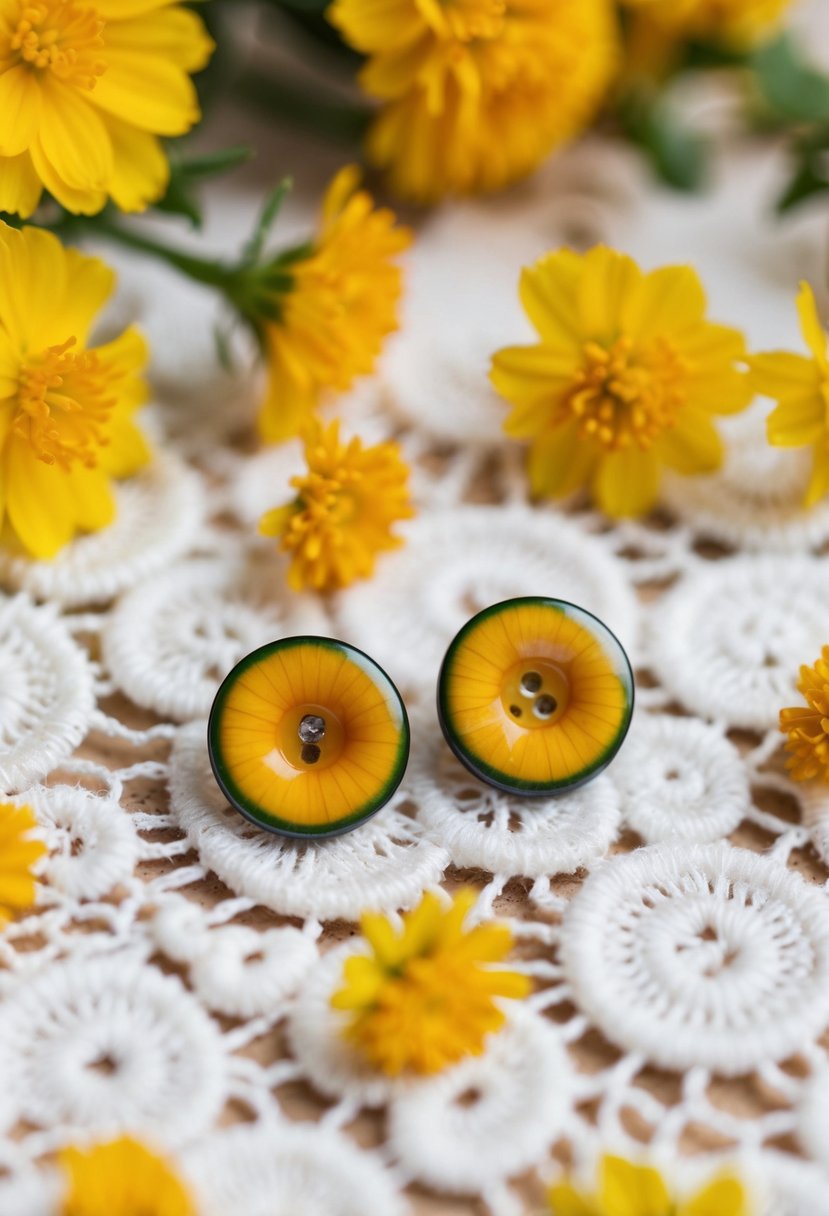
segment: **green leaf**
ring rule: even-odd
[[[817,195],[829,191],[829,128],[817,128],[794,144],[794,165],[791,177],[776,203],[776,209],[779,214],[784,214]]]
[[[285,199],[292,188],[293,182],[292,178],[286,176],[267,198],[253,232],[243,251],[243,261],[247,264],[252,265],[258,262],[269,234],[280,212]]]
[[[196,191],[199,182],[227,173],[250,159],[254,154],[248,146],[237,146],[210,153],[185,158],[176,154],[175,149],[170,152],[170,180],[164,196],[153,206],[162,212],[184,216],[190,220],[194,227],[200,228],[202,224],[202,214]]]
[[[794,121],[816,122],[829,121],[829,78],[807,62],[803,57],[800,49],[789,35],[784,34],[775,40],[759,48],[751,58],[758,86],[765,101],[777,114]]]
[[[674,109],[663,95],[649,98],[637,97],[627,99],[620,111],[620,117],[628,137],[643,150],[658,177],[673,188],[686,192],[694,191],[700,188],[705,178],[708,159],[708,143],[700,134],[684,126]]]

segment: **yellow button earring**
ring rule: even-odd
[[[550,598],[528,597],[509,600],[485,609],[465,624],[447,649],[438,681],[438,713],[444,736],[458,759],[480,779],[506,792],[523,795],[548,795],[572,789],[597,776],[611,761],[623,743],[633,713],[634,683],[630,664],[622,645],[600,620],[573,604]]]
[[[226,677],[215,698],[208,726],[208,750],[215,778],[231,805],[257,826],[284,836],[308,838],[333,837],[360,825],[383,807],[397,789],[406,768],[410,739],[407,715],[398,691],[383,670],[362,652],[342,642],[324,637],[307,636],[282,639],[264,646],[245,657]]]

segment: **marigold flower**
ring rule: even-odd
[[[168,1162],[134,1139],[127,1136],[87,1148],[69,1147],[60,1153],[59,1163],[67,1177],[67,1187],[60,1209],[60,1216],[182,1216],[196,1216],[196,1207],[185,1186]]]
[[[396,225],[393,211],[374,207],[370,194],[358,188],[359,170],[351,165],[340,171],[329,186],[323,203],[321,231],[316,241],[280,256],[257,275],[258,289],[251,298],[236,301],[258,332],[268,365],[269,387],[259,421],[261,436],[274,443],[299,434],[325,390],[347,391],[358,377],[371,373],[386,336],[397,328],[397,305],[402,289],[402,272],[394,260],[412,241],[409,229]]]
[[[26,806],[19,807],[11,804],[2,804],[0,808],[0,926],[9,921],[15,913],[26,910],[34,904],[36,885],[32,872],[34,866],[48,851],[42,841],[31,838],[30,833],[38,826],[32,810]]]
[[[109,479],[130,476],[150,458],[146,443],[132,417],[147,394],[139,372],[148,358],[145,343],[133,328],[103,346],[87,347],[88,332],[114,286],[115,274],[97,259],[63,247],[54,235],[32,227],[18,231],[0,223],[0,528],[35,558],[49,559],[79,531],[95,531],[111,523],[116,509]]]
[[[403,540],[392,533],[393,524],[414,514],[408,490],[409,469],[401,457],[397,443],[387,442],[366,448],[357,436],[346,443],[341,442],[337,421],[325,428],[316,421],[308,430],[305,449],[308,472],[290,480],[298,495],[291,503],[266,513],[259,524],[262,534],[281,538],[281,550],[293,555],[287,579],[295,590],[333,591],[372,574],[377,553],[400,546]]]
[[[707,321],[705,292],[693,268],[673,265],[644,274],[632,259],[600,245],[583,255],[566,250],[548,254],[522,273],[520,291],[523,305],[541,340],[535,345],[506,348],[494,354],[491,378],[495,387],[514,407],[504,427],[509,435],[530,440],[529,479],[534,495],[562,497],[587,484],[602,509],[613,517],[646,512],[657,500],[662,463],[684,474],[710,472],[720,466],[724,447],[710,415],[740,411],[751,399],[747,378],[736,366],[744,357],[744,339],[739,331]]]
[[[447,195],[496,190],[532,171],[554,147],[581,131],[591,119],[609,86],[617,61],[617,31],[612,5],[606,0],[465,0],[452,6],[403,0],[380,5],[376,0],[335,0],[327,15],[351,46],[370,57],[360,77],[363,88],[383,104],[368,136],[368,154],[373,163],[386,170],[397,193],[426,203]]]
[[[197,96],[188,74],[204,68],[214,47],[198,15],[172,0],[29,0],[0,0],[0,211],[31,216],[45,188],[71,213],[94,214],[101,210],[109,197],[124,211],[140,211],[165,193],[170,170],[158,136],[183,136],[200,118]]]
[[[797,302],[802,334],[811,352],[811,357],[780,351],[758,354],[749,359],[752,384],[757,392],[779,402],[767,419],[767,434],[770,444],[781,447],[812,446],[813,457],[811,477],[804,496],[804,505],[811,506],[824,496],[829,488],[829,357],[827,353],[827,337],[818,315],[814,294],[808,283],[802,282],[800,286]]]
[[[636,10],[638,19],[671,41],[692,41],[707,42],[736,49],[746,49],[767,39],[773,34],[783,13],[791,4],[793,0],[622,0],[627,6]]]
[[[435,1073],[466,1056],[482,1054],[487,1036],[502,1027],[506,1017],[495,997],[524,998],[532,987],[528,977],[515,971],[493,968],[512,948],[512,935],[506,926],[487,924],[464,930],[463,923],[476,898],[473,891],[460,892],[449,909],[444,908],[435,894],[427,893],[417,908],[404,916],[400,932],[382,915],[365,913],[360,925],[370,951],[346,959],[342,988],[332,996],[332,1007],[352,1014],[344,1034],[375,1067],[392,1076],[408,1070],[422,1074]]]
[[[737,1178],[725,1175],[714,1179],[690,1197],[678,1199],[670,1194],[668,1187],[660,1172],[653,1168],[637,1165],[620,1157],[608,1155],[603,1158],[599,1167],[599,1185],[597,1193],[586,1193],[568,1181],[554,1185],[547,1194],[553,1216],[748,1216],[748,1202],[744,1188]]]
[[[820,659],[812,667],[801,665],[797,687],[808,705],[781,709],[780,714],[780,729],[787,737],[785,748],[790,754],[786,765],[795,781],[803,781],[817,777],[829,784],[829,646],[823,646]]]

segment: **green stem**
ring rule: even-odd
[[[238,275],[238,269],[217,260],[200,257],[176,249],[145,234],[124,227],[105,216],[98,216],[88,230],[92,233],[102,236],[128,248],[148,254],[177,269],[191,279],[220,289],[232,298]]]
[[[237,82],[237,91],[245,98],[271,114],[286,119],[299,127],[337,142],[352,145],[362,141],[373,116],[372,108],[352,104],[340,99],[322,98],[317,94],[312,95],[299,86],[248,68]]]

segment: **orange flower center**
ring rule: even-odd
[[[105,24],[94,7],[76,4],[69,0],[39,0],[39,3],[22,3],[19,17],[11,35],[9,47],[13,61],[41,71],[49,70],[62,80],[90,91],[107,68],[99,53],[105,45],[102,34]]]
[[[592,438],[610,451],[635,445],[646,451],[663,431],[673,426],[686,399],[687,366],[668,339],[658,339],[648,348],[634,352],[630,338],[620,337],[608,349],[593,341],[586,342],[583,349],[584,360],[565,399],[565,409],[580,421],[580,433],[583,438]]]
[[[99,449],[107,443],[106,427],[117,398],[106,394],[111,385],[111,373],[95,351],[71,352],[77,341],[73,336],[61,345],[47,348],[45,352],[33,358],[23,367],[18,380],[17,408],[13,422],[13,434],[29,443],[38,459],[49,465],[57,464],[67,470],[77,463],[93,469],[98,463]]]

